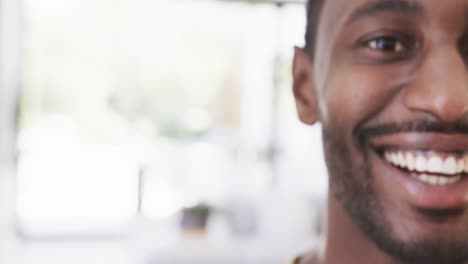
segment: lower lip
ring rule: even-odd
[[[393,180],[397,182],[397,186],[401,186],[407,194],[411,204],[415,207],[425,209],[452,209],[465,207],[468,200],[468,177],[464,176],[461,180],[453,184],[445,185],[431,185],[420,181],[413,177],[410,172],[404,171],[388,163],[379,155],[376,152],[372,151],[372,156],[377,159],[377,170],[380,166],[382,172]]]

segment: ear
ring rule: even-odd
[[[318,121],[318,113],[317,102],[313,72],[313,64],[308,54],[303,48],[295,47],[295,51],[294,56],[292,72],[293,78],[293,91],[299,118],[304,124],[312,125]]]

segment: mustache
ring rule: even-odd
[[[387,123],[366,127],[359,129],[358,136],[361,140],[365,140],[367,138],[382,136],[389,134],[402,133],[418,132],[419,133],[434,133],[457,134],[468,134],[468,124],[467,120],[451,123],[444,123],[435,121],[423,120],[418,120],[416,121],[403,122],[397,123],[398,122]]]

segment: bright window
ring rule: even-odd
[[[231,3],[219,1],[71,0],[25,0],[25,43],[23,67],[24,78],[19,125],[18,199],[17,208],[20,226],[28,235],[49,235],[111,233],[122,232],[138,213],[153,219],[169,216],[183,207],[201,201],[220,203],[231,195],[256,195],[265,193],[276,183],[291,191],[305,184],[314,185],[303,171],[322,165],[299,165],[298,160],[310,155],[310,151],[297,151],[296,147],[302,144],[296,133],[302,128],[296,119],[288,84],[293,44],[302,45],[304,18],[303,6],[292,4],[280,9],[272,4]],[[309,142],[313,155],[321,150],[314,140]],[[274,143],[279,146],[277,154],[272,152]],[[291,172],[299,174],[291,178]]]

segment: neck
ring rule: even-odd
[[[373,264],[377,263],[382,264],[397,264],[396,261],[377,248],[352,220],[341,204],[335,199],[334,195],[329,194],[328,205],[328,221],[327,238],[324,259],[324,264],[361,263],[359,264]]]
[[[334,195],[329,194],[328,199],[328,222],[327,235],[324,253],[321,264],[337,264],[348,263],[371,264],[402,264],[388,255],[377,247],[375,245],[361,230],[352,220],[348,213],[342,206],[340,202],[335,199]]]

